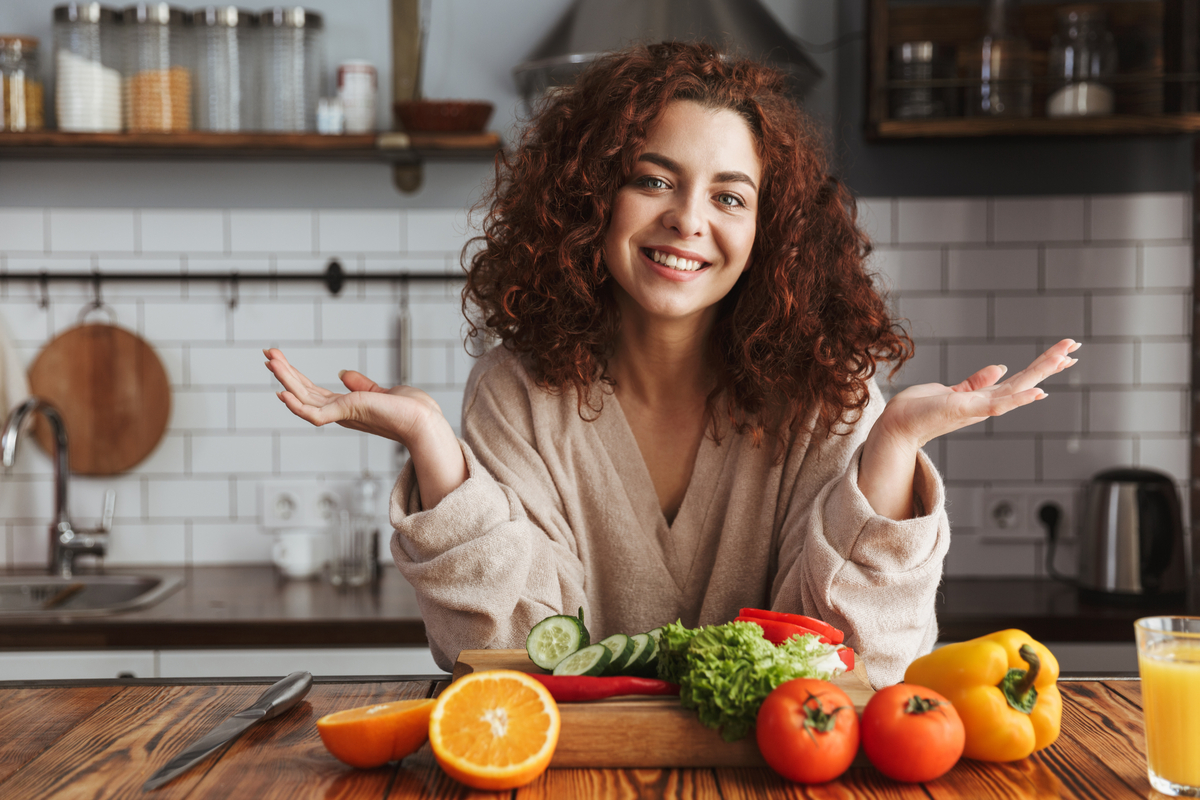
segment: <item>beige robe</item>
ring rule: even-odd
[[[864,415],[847,435],[796,434],[777,463],[767,447],[755,448],[749,438],[726,431],[719,446],[706,436],[700,447],[689,487],[673,524],[667,524],[636,441],[615,395],[606,391],[601,415],[591,423],[580,418],[573,389],[556,395],[538,388],[518,357],[499,346],[481,358],[472,370],[464,400],[461,444],[470,477],[431,510],[422,511],[412,463],[405,465],[391,496],[392,552],[399,570],[416,589],[435,661],[448,672],[461,649],[522,648],[530,628],[549,614],[574,614],[582,605],[593,641],[618,632],[633,634],[678,620],[691,627],[732,621],[741,607],[767,608],[818,617],[846,632],[846,641],[866,663],[871,681],[877,688],[901,681],[908,662],[931,649],[937,636],[934,601],[949,540],[943,485],[925,454],[919,458],[915,504],[928,514],[900,522],[876,515],[856,485],[861,445],[885,403],[874,382]]]

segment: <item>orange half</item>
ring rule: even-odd
[[[543,684],[524,673],[510,670],[488,670],[469,674],[453,682],[438,698],[430,718],[429,737],[432,749],[439,764],[448,775],[473,788],[488,790],[505,790],[525,785],[541,775],[549,765],[557,743],[561,724],[557,704]]]
[[[393,760],[401,759],[417,750],[428,739],[429,720],[435,704],[432,698],[397,701],[355,708],[329,714],[318,719],[316,725],[322,741],[331,754],[348,765],[359,768],[374,768]]]

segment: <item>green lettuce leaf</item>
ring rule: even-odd
[[[678,622],[664,626],[659,651],[659,678],[680,684],[681,705],[686,708],[695,709],[702,724],[719,731],[725,741],[737,741],[752,732],[759,707],[773,689],[791,679],[803,677],[829,680],[845,670],[835,647],[821,643],[814,634],[795,637],[778,646],[765,639],[759,626],[746,622],[734,622],[691,630]]]

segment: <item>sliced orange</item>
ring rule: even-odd
[[[344,763],[357,768],[374,768],[393,760],[401,759],[417,750],[428,739],[429,719],[436,701],[431,698],[397,701],[349,709],[324,716],[317,720],[316,725],[323,743],[332,754]]]
[[[525,673],[509,670],[488,670],[469,674],[455,681],[438,697],[429,723],[429,740],[438,763],[448,775],[473,788],[488,790],[505,790],[525,785],[541,775],[549,765],[557,743],[561,724],[557,704],[544,685]]]

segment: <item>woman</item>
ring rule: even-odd
[[[393,556],[418,594],[434,656],[448,670],[462,648],[521,647],[531,626],[548,615],[585,609],[593,636],[638,632],[679,619],[692,626],[728,622],[745,605],[815,615],[844,630],[877,687],[899,681],[907,664],[935,642],[934,596],[950,536],[941,481],[920,448],[932,438],[1043,398],[1038,382],[1071,365],[1077,344],[1067,339],[1000,384],[1005,368],[990,365],[956,386],[925,385],[906,389],[886,404],[873,379],[877,361],[903,365],[912,348],[863,269],[869,245],[854,223],[853,200],[826,172],[817,136],[787,95],[781,74],[753,63],[730,61],[703,45],[663,44],[608,56],[555,96],[534,116],[513,156],[501,163],[463,295],[474,337],[500,340],[473,368],[464,399],[462,442],[427,394],[406,386],[385,390],[356,372],[342,372],[346,395],[317,388],[273,349],[267,365],[285,388],[278,395],[292,412],[318,426],[333,422],[400,441],[412,454],[392,493]]]

